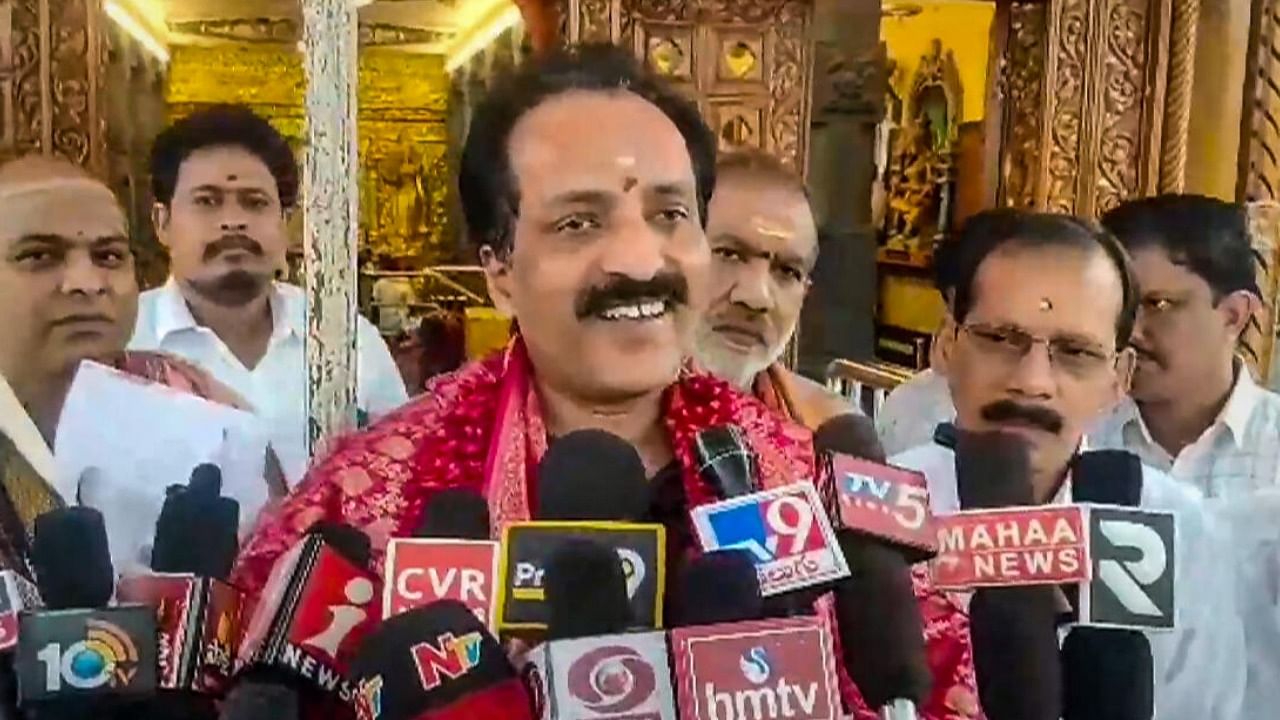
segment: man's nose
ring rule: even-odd
[[[109,286],[108,271],[94,263],[88,252],[73,252],[68,254],[65,269],[62,277],[61,290],[64,294],[97,295],[105,293]]]
[[[248,229],[248,220],[245,211],[240,208],[237,203],[225,203],[220,218],[220,228],[224,233],[243,232]]]
[[[735,266],[735,278],[730,294],[730,301],[755,312],[766,312],[774,307],[774,299],[769,277],[769,269],[766,263],[758,261],[746,261]]]
[[[624,276],[638,280],[648,280],[656,276],[666,265],[665,248],[666,236],[651,227],[642,218],[621,224],[606,240],[607,248],[603,255],[602,269],[609,275]]]
[[[1025,397],[1040,398],[1048,398],[1053,396],[1056,390],[1057,382],[1050,352],[1046,342],[1035,342],[1017,362],[1008,374],[1008,390]]]

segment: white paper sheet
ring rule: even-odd
[[[169,484],[186,484],[195,466],[208,462],[218,465],[223,471],[223,494],[240,502],[242,534],[268,499],[263,476],[267,435],[258,418],[247,412],[215,403],[87,361],[78,372],[60,417],[54,452],[57,467],[56,488],[68,504],[84,504],[103,511],[116,573],[143,570],[148,562],[157,519]]]

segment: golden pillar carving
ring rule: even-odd
[[[7,158],[36,152],[61,155],[86,167],[102,178],[106,171],[106,150],[103,105],[104,68],[103,13],[97,0],[1,0],[0,5],[0,27],[9,30],[0,34],[0,87],[3,91],[2,120],[0,124],[0,157]]]
[[[1130,197],[1152,194],[1165,182],[1180,186],[1185,166],[1186,128],[1181,109],[1166,109],[1165,98],[1172,95],[1178,103],[1189,103],[1194,40],[1179,36],[1174,44],[1183,57],[1170,68],[1171,33],[1194,33],[1195,21],[1188,3],[1183,0],[1049,0],[1049,2],[1011,2],[1006,46],[1001,61],[1004,128],[1002,141],[1000,202],[1007,204],[1095,217]],[[1176,124],[1165,138],[1169,122]]]
[[[1188,141],[1200,5],[1200,0],[1174,0],[1169,48],[1168,77],[1162,145],[1160,191],[1168,193],[1182,192],[1186,177]]]

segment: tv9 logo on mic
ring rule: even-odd
[[[691,512],[694,528],[704,551],[739,549],[749,552],[757,566],[762,595],[774,595],[847,577],[849,572],[843,553],[839,551],[833,528],[811,483],[797,483],[789,486],[740,496],[695,508]]]
[[[16,664],[23,701],[39,700],[61,695],[102,693],[129,694],[151,692],[156,686],[156,628],[153,609],[141,605],[97,610],[76,610],[53,613],[25,614],[22,619]]]

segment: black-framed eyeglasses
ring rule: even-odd
[[[1014,326],[977,323],[965,323],[959,325],[957,333],[963,332],[971,338],[974,346],[980,353],[1011,367],[1021,362],[1031,351],[1034,346],[1042,344],[1046,347],[1052,367],[1077,377],[1089,377],[1113,364],[1117,357],[1117,352],[1091,340],[1069,336],[1047,337],[1039,336]]]

